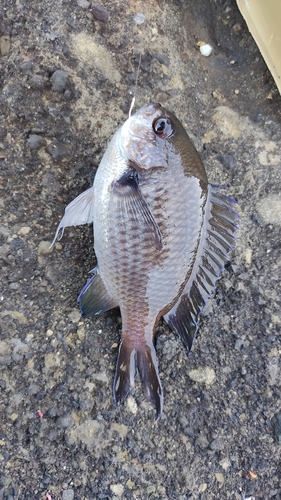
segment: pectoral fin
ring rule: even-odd
[[[91,317],[107,311],[118,306],[118,305],[110,295],[107,291],[105,286],[98,271],[98,268],[96,268],[91,272],[95,273],[93,275],[84,287],[78,297],[78,300],[82,317]]]
[[[150,239],[152,245],[159,251],[162,249],[162,237],[157,223],[154,218],[148,205],[139,187],[138,176],[137,172],[130,166],[127,171],[123,174],[121,178],[114,182],[112,186],[117,210],[120,216],[120,224],[129,225],[134,228],[139,227],[141,231],[145,234],[147,239]]]
[[[65,209],[65,213],[58,227],[53,241],[51,247],[55,243],[56,239],[60,240],[62,238],[65,228],[71,226],[84,225],[82,224],[92,223],[94,214],[93,212],[94,192],[93,186],[87,190],[74,199]],[[61,233],[59,237],[60,230]]]
[[[234,240],[234,233],[237,228],[235,221],[238,217],[237,213],[233,209],[233,201],[222,193],[220,188],[215,186],[210,186],[207,200],[205,208],[205,216],[201,231],[201,236],[196,257],[191,274],[180,297],[174,306],[164,318],[172,329],[177,332],[181,339],[185,348],[190,352],[198,327],[199,317],[208,298],[215,288],[215,285],[220,273],[229,259],[228,255],[232,247]]]

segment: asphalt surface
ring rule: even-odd
[[[103,1],[104,10],[84,0],[52,2],[1,0],[0,13],[0,151],[1,186],[0,209],[1,308],[0,365],[0,499],[77,500],[100,499],[281,500],[280,444],[281,440],[280,314],[281,136],[281,100],[274,83],[234,1]],[[159,327],[157,351],[165,398],[163,417],[155,424],[154,410],[145,398],[139,381],[125,404],[116,410],[112,397],[112,384],[122,321],[117,310],[91,320],[81,320],[76,299],[94,264],[92,227],[70,228],[52,250],[48,249],[66,205],[90,185],[109,138],[127,117],[133,94],[140,52],[142,54],[136,100],[136,109],[155,100],[174,112],[183,123],[203,159],[210,181],[226,186],[226,192],[238,201],[239,227],[234,254],[203,314],[196,342],[188,359],[179,341],[163,322]],[[200,54],[198,42],[209,42],[214,49],[208,58]]]

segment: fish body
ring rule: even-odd
[[[133,387],[136,367],[140,373],[147,397],[155,407],[158,419],[163,410],[163,392],[158,370],[154,342],[155,333],[159,320],[163,316],[172,329],[180,336],[186,349],[190,350],[197,330],[199,315],[223,268],[232,246],[236,214],[232,207],[232,201],[221,193],[220,188],[208,184],[206,172],[198,154],[178,119],[159,104],[150,104],[131,116],[113,136],[98,168],[92,187],[73,201],[67,208],[55,236],[67,226],[94,222],[94,247],[98,264],[92,276],[79,295],[79,300],[82,316],[93,316],[119,305],[122,318],[122,334],[113,389],[115,402],[122,402]]]

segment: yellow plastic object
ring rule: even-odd
[[[238,6],[242,14],[245,19],[249,29],[257,44],[274,78],[280,93],[281,93],[281,0],[237,0]]]

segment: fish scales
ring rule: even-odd
[[[159,419],[163,408],[163,391],[159,376],[154,343],[155,331],[161,315],[180,337],[186,349],[190,350],[198,328],[198,320],[205,302],[214,289],[216,281],[228,258],[234,239],[236,214],[231,200],[221,193],[220,188],[208,184],[205,169],[197,152],[177,118],[158,104],[150,104],[129,118],[115,134],[109,144],[97,171],[93,186],[69,205],[59,226],[55,237],[68,226],[94,222],[94,245],[98,266],[78,297],[82,316],[93,316],[119,305],[122,318],[122,334],[113,389],[115,402],[119,404],[124,400],[134,385],[135,370],[139,370],[147,397],[155,407]]]

